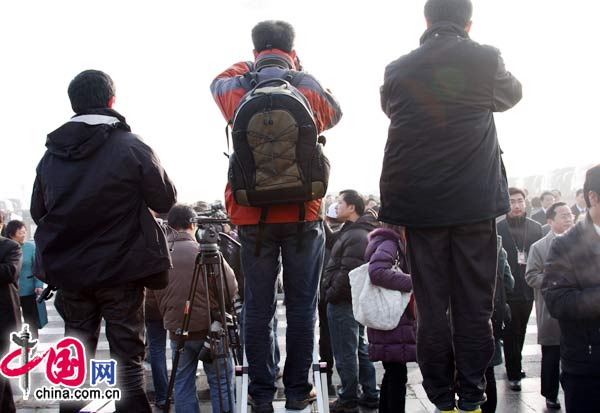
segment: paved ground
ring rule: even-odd
[[[522,381],[523,388],[521,392],[513,392],[507,388],[507,382],[503,366],[496,367],[496,373],[499,401],[497,413],[515,413],[546,412],[545,401],[539,394],[539,382],[541,349],[536,343],[537,329],[535,323],[535,316],[533,312],[529,322],[524,352],[524,368],[528,377]],[[409,364],[406,412],[411,413],[424,413],[433,411],[433,407],[428,401],[421,383],[421,376],[417,365],[413,363]],[[63,325],[62,320],[56,312],[52,303],[48,303],[49,323],[44,329],[40,330],[40,342],[39,349],[43,351],[63,337]],[[45,402],[36,401],[31,398],[26,401],[22,400],[17,380],[13,380],[13,390],[19,413],[33,412],[44,413],[58,412],[58,401]],[[198,379],[199,396],[201,400],[201,412],[210,412],[211,408],[208,398],[206,378],[201,370]],[[280,347],[282,351],[282,366],[285,355],[285,308],[280,304],[278,310],[278,334]],[[39,368],[31,376],[32,390],[47,384],[43,370]],[[101,339],[96,359],[109,359],[108,344],[104,336],[104,328],[102,328]],[[146,365],[146,378],[149,397],[153,399],[153,388],[149,365]],[[381,363],[376,363],[379,384],[383,371]],[[284,401],[279,401],[275,403],[276,411],[286,411],[283,407]],[[334,382],[339,383],[339,378],[335,375]],[[281,388],[277,395],[282,395]],[[170,359],[167,367],[170,368]],[[167,355],[170,358],[170,350]]]

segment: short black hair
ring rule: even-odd
[[[268,20],[258,23],[252,30],[252,39],[255,51],[259,53],[265,50],[269,50],[275,48],[290,54],[294,47],[295,31],[291,24],[280,20]]]
[[[365,203],[363,197],[355,190],[344,190],[339,193],[342,198],[347,205],[354,205],[355,211],[359,216],[364,214],[365,208]]]
[[[7,223],[6,227],[5,232],[8,238],[12,238],[15,235],[17,231],[24,227],[25,227],[25,223],[23,221],[17,220],[12,220]]]
[[[555,197],[553,193],[549,191],[544,191],[540,196],[540,200],[543,201],[544,201],[544,198],[549,195],[550,196]]]
[[[556,209],[563,206],[567,206],[568,205],[564,202],[556,202],[550,206],[546,212],[546,219],[550,220],[554,220],[556,216]]]
[[[71,103],[72,108],[75,113],[80,113],[87,109],[98,108],[107,108],[109,100],[115,96],[115,88],[114,83],[110,76],[102,71],[94,70],[85,70],[77,75],[70,83],[68,89],[68,93]]]
[[[442,21],[446,21],[457,24],[464,29],[471,20],[473,7],[471,0],[428,0],[425,5],[424,12],[426,19],[429,24],[433,24]]]
[[[172,228],[178,231],[182,231],[190,227],[190,219],[197,216],[197,215],[193,208],[187,205],[181,204],[175,204],[170,210],[167,217],[168,225]]]
[[[580,196],[584,192],[582,188],[581,188],[577,190],[576,193],[576,197]]]
[[[509,192],[509,196],[511,196],[516,194],[520,194],[524,197],[522,198],[526,198],[526,195],[524,190],[519,188],[514,187],[510,187],[508,190]]]
[[[600,163],[587,171],[583,189],[586,204],[589,209],[591,206],[589,198],[589,192],[592,191],[596,193],[600,198]]]

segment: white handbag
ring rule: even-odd
[[[398,326],[401,317],[409,303],[412,292],[403,292],[389,289],[378,286],[372,284],[368,272],[368,262],[360,266],[349,272],[349,279],[351,288],[353,312],[356,320],[364,326],[380,330],[392,330]]]

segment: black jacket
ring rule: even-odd
[[[22,252],[18,243],[4,237],[0,237],[0,341],[2,350],[6,349],[9,342],[8,334],[16,330],[21,322],[21,317],[18,286],[18,275],[21,270],[22,260]]]
[[[502,238],[503,247],[507,253],[507,258],[515,283],[513,291],[507,292],[507,301],[534,301],[533,289],[527,283],[525,279],[526,264],[522,265],[518,263],[518,250],[524,249],[527,255],[532,244],[542,238],[542,228],[538,223],[528,218],[524,218],[526,229],[524,233],[524,239],[514,239],[509,229],[508,220],[505,219],[497,223],[497,232]]]
[[[561,332],[561,364],[563,371],[573,374],[600,377],[600,239],[588,214],[585,220],[579,223],[565,234],[554,240],[545,264],[545,274],[542,290],[547,308],[552,316],[559,320]]]
[[[430,26],[421,39],[421,47],[386,66],[381,95],[382,109],[390,119],[390,123],[380,182],[381,206],[379,217],[381,221],[413,227],[440,227],[472,223],[498,217],[509,210],[507,183],[496,133],[493,112],[507,111],[521,99],[521,84],[506,70],[498,49],[473,42],[464,30],[450,23],[444,22]]]
[[[116,112],[108,109],[76,117],[48,135],[46,144],[47,150],[38,166],[31,204],[32,217],[38,226],[35,239],[45,281],[60,288],[77,289],[112,286],[144,278],[157,273],[165,273],[171,265],[165,237],[148,208],[165,214],[176,201],[176,191],[152,150],[131,132],[123,117]]]
[[[325,298],[328,303],[340,304],[345,303],[352,303],[352,299],[348,273],[355,268],[365,263],[364,257],[366,248],[368,244],[368,234],[379,226],[375,217],[370,213],[366,213],[354,222],[348,222],[344,224],[340,230],[327,237],[327,248],[331,248],[331,252],[330,257],[325,269],[322,286],[325,290]]]
[[[531,216],[531,219],[539,223],[543,226],[547,224],[547,217],[546,212],[542,209],[539,210]]]

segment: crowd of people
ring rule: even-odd
[[[219,293],[232,299],[227,308],[248,360],[249,400],[254,413],[272,413],[277,379],[282,377],[287,410],[303,410],[318,397],[309,378],[317,318],[320,332],[319,354],[328,363],[329,409],[335,413],[356,413],[360,406],[384,413],[405,411],[407,363],[418,361],[425,391],[438,413],[496,412],[497,400],[494,367],[504,363],[511,391],[521,391],[523,345],[528,320],[535,301],[539,343],[542,347],[541,393],[549,409],[561,409],[557,391],[562,383],[567,413],[583,412],[600,403],[600,165],[590,169],[572,207],[560,201],[561,191],[547,191],[532,200],[524,189],[509,187],[492,114],[513,108],[522,97],[521,83],[506,69],[498,49],[476,43],[470,37],[472,5],[470,0],[427,0],[424,11],[427,24],[419,48],[386,66],[380,106],[391,122],[381,172],[379,196],[363,196],[353,188],[325,197],[330,163],[323,154],[321,133],[335,126],[342,117],[341,106],[332,93],[303,68],[294,46],[295,30],[288,22],[268,20],[258,23],[252,30],[255,60],[236,62],[213,79],[210,91],[229,126],[233,143],[224,201],[229,222],[222,222],[222,237],[230,240],[221,269],[220,293],[200,282],[195,290],[193,275],[202,245],[194,235],[198,210],[176,202],[178,192],[152,149],[133,133],[125,118],[115,110],[115,86],[109,74],[95,70],[82,71],[69,84],[68,93],[75,116],[47,136],[47,150],[37,166],[30,213],[37,225],[35,243],[27,242],[24,222],[8,221],[0,246],[1,351],[8,349],[8,334],[24,319],[36,337],[38,321],[35,299],[45,282],[57,289],[55,306],[65,323],[65,334],[82,340],[89,359],[96,354],[101,320],[105,321],[111,356],[117,361],[117,382],[123,396],[115,404],[118,412],[152,412],[142,368],[147,343],[155,391],[154,406],[168,410],[172,401],[178,413],[199,412],[195,375],[200,360],[208,380],[213,411],[232,412],[235,404],[229,329],[215,322]],[[366,262],[372,285],[412,294],[395,327],[388,330],[363,325],[355,319],[350,273]],[[276,334],[277,290],[282,289],[287,318],[285,363],[281,369]],[[16,411],[9,382],[0,377],[0,411]],[[178,366],[169,378],[166,363],[167,338]],[[78,411],[86,402],[60,401],[60,413]],[[373,362],[382,361],[385,373],[378,386]],[[337,389],[331,381],[334,367],[342,383]],[[168,228],[160,224],[158,217],[166,218]]]

